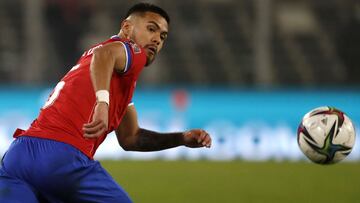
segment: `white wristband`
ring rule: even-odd
[[[109,107],[109,91],[105,90],[100,90],[96,91],[96,98],[97,102],[105,102]]]

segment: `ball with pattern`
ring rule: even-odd
[[[348,116],[338,109],[330,107],[319,107],[308,112],[303,118],[298,128],[297,137],[298,144],[302,152],[312,161],[319,164],[329,164],[336,163],[344,159],[348,155],[350,154],[355,142],[355,130],[352,122]]]

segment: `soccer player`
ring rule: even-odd
[[[99,162],[92,160],[98,146],[105,140],[107,134],[115,130],[120,145],[124,150],[139,151],[155,151],[180,146],[195,147],[211,147],[211,138],[205,130],[197,129],[175,133],[159,133],[138,127],[137,114],[132,99],[137,79],[144,66],[150,65],[163,46],[168,34],[169,16],[164,10],[152,4],[140,3],[131,7],[121,25],[120,32],[106,41],[93,46],[82,55],[78,62],[61,80],[54,89],[48,100],[42,108],[37,118],[26,131],[18,129],[14,134],[15,139],[2,159],[0,171],[0,202],[24,202],[28,203],[39,202],[104,202],[108,203],[123,202],[132,202],[126,193],[101,166]]]

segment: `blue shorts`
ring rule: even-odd
[[[18,138],[13,142],[3,158],[0,169],[0,202],[13,203],[22,203],[49,202],[53,203],[62,202],[71,202],[77,203],[86,202],[127,203],[132,202],[126,193],[101,166],[99,162],[90,159],[80,151],[70,145],[52,140],[23,136]]]

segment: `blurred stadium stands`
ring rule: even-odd
[[[239,87],[271,87],[294,86],[318,87],[359,85],[360,64],[358,48],[360,44],[360,2],[356,0],[255,0],[189,0],[175,1],[157,0],[152,2],[164,7],[169,13],[172,19],[168,41],[161,55],[149,71],[145,70],[139,86],[188,85]],[[61,76],[71,68],[83,51],[96,42],[103,40],[118,32],[121,20],[127,9],[132,5],[134,1],[96,0],[33,0],[29,1],[11,0],[1,0],[0,8],[0,82],[4,84],[46,84],[58,81]]]

